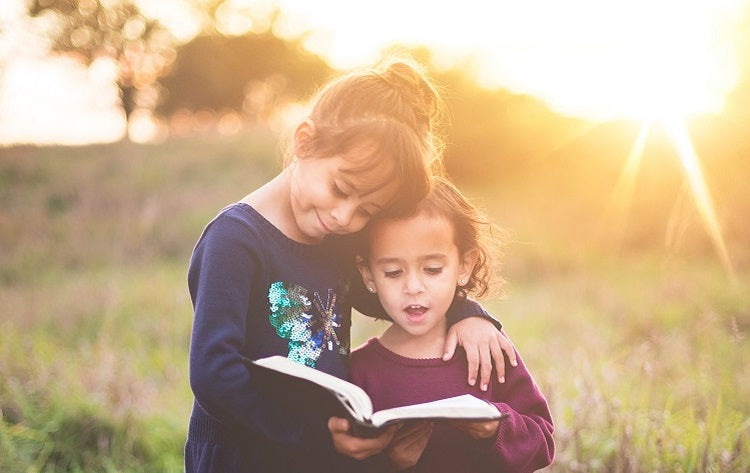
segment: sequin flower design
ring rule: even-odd
[[[307,289],[299,285],[278,281],[270,286],[268,296],[270,307],[269,319],[279,336],[288,340],[289,353],[288,358],[311,367],[315,366],[324,349],[330,351],[336,350],[341,354],[346,354],[348,347],[342,346],[335,330],[341,326],[339,316],[335,313],[336,295],[330,288],[324,303],[318,292],[314,292],[311,300]]]

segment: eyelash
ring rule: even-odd
[[[429,275],[437,275],[442,273],[444,267],[428,267],[423,270]],[[384,271],[384,276],[387,278],[395,278],[401,275],[403,271],[401,270],[395,270],[391,271]]]
[[[338,197],[344,199],[350,196],[345,192],[334,182],[333,182],[331,187],[334,194]],[[366,218],[370,218],[374,216],[374,212],[371,212],[363,208],[361,208],[357,211]]]
[[[344,198],[348,197],[348,194],[346,193],[334,182],[332,185],[332,189],[334,193],[335,194],[339,197]]]

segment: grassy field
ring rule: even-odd
[[[272,176],[278,168],[272,134],[259,133],[231,140],[189,139],[156,145],[115,144],[84,147],[10,148],[0,152],[0,472],[182,472],[182,450],[192,398],[187,381],[187,354],[192,314],[186,286],[187,261],[200,231],[217,211]],[[484,201],[498,223],[510,227],[515,237],[507,250],[505,297],[484,302],[501,320],[550,401],[556,423],[557,457],[552,472],[750,471],[750,267],[738,263],[733,283],[711,252],[667,252],[658,244],[618,250],[583,239],[585,220],[560,227],[560,209],[539,204],[564,200],[559,194],[510,186],[461,186]],[[353,334],[354,343],[362,342],[382,326],[357,316]]]

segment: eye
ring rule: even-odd
[[[423,270],[428,274],[431,275],[437,275],[442,273],[443,271],[443,267],[428,267]]]
[[[332,190],[335,195],[341,198],[345,198],[349,195],[341,189],[335,181],[332,184]]]
[[[386,278],[395,278],[401,275],[403,270],[397,269],[396,270],[384,271],[384,274]]]

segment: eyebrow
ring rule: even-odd
[[[448,256],[442,253],[433,253],[435,254],[430,254],[419,257],[419,261],[424,261],[440,259],[444,259]],[[380,264],[397,263],[401,262],[403,260],[401,258],[389,257],[380,258],[375,261],[376,264]]]

